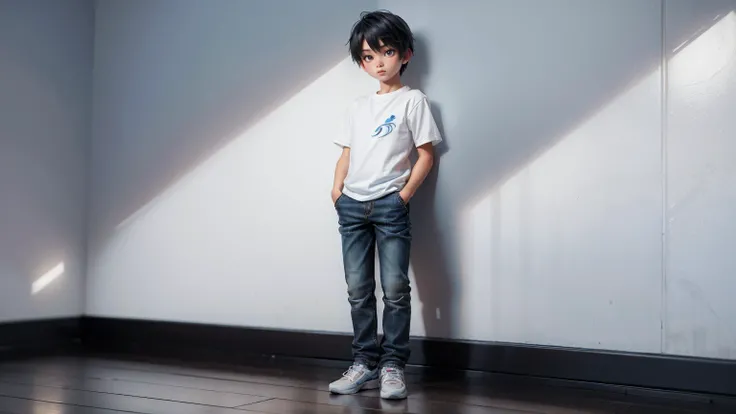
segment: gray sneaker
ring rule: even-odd
[[[341,378],[329,384],[329,392],[337,394],[354,394],[358,392],[362,389],[375,389],[379,387],[378,378],[378,369],[371,370],[363,364],[355,363],[345,372]]]
[[[384,399],[403,399],[407,397],[407,391],[405,382],[403,369],[397,367],[389,366],[381,369],[380,378],[380,396]]]

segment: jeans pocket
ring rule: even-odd
[[[404,209],[408,211],[409,208],[408,203],[406,203],[403,199],[400,194],[400,192],[396,192],[395,194],[398,202]]]

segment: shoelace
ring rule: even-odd
[[[344,374],[343,372],[343,376],[347,378],[352,382],[356,381],[358,376],[363,373],[363,367],[359,365],[352,365]]]
[[[401,372],[393,369],[386,369],[384,372],[383,382],[386,383],[403,384],[403,376]]]

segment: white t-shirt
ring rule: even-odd
[[[342,133],[334,142],[341,147],[350,147],[350,157],[348,173],[344,183],[343,193],[356,200],[361,201],[375,200],[393,192],[402,190],[410,176],[412,165],[409,157],[413,148],[429,143],[436,145],[443,140],[431,113],[428,99],[421,91],[405,86],[400,89],[386,94],[374,93],[357,99],[349,106]]]

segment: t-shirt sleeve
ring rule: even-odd
[[[423,97],[410,111],[407,116],[408,126],[411,132],[416,147],[429,143],[435,146],[441,142],[442,138],[432,114],[430,106],[426,97]]]
[[[351,117],[350,108],[343,113],[339,126],[337,129],[337,133],[334,138],[333,142],[337,145],[344,148],[348,148],[351,146],[352,132],[352,121]]]

